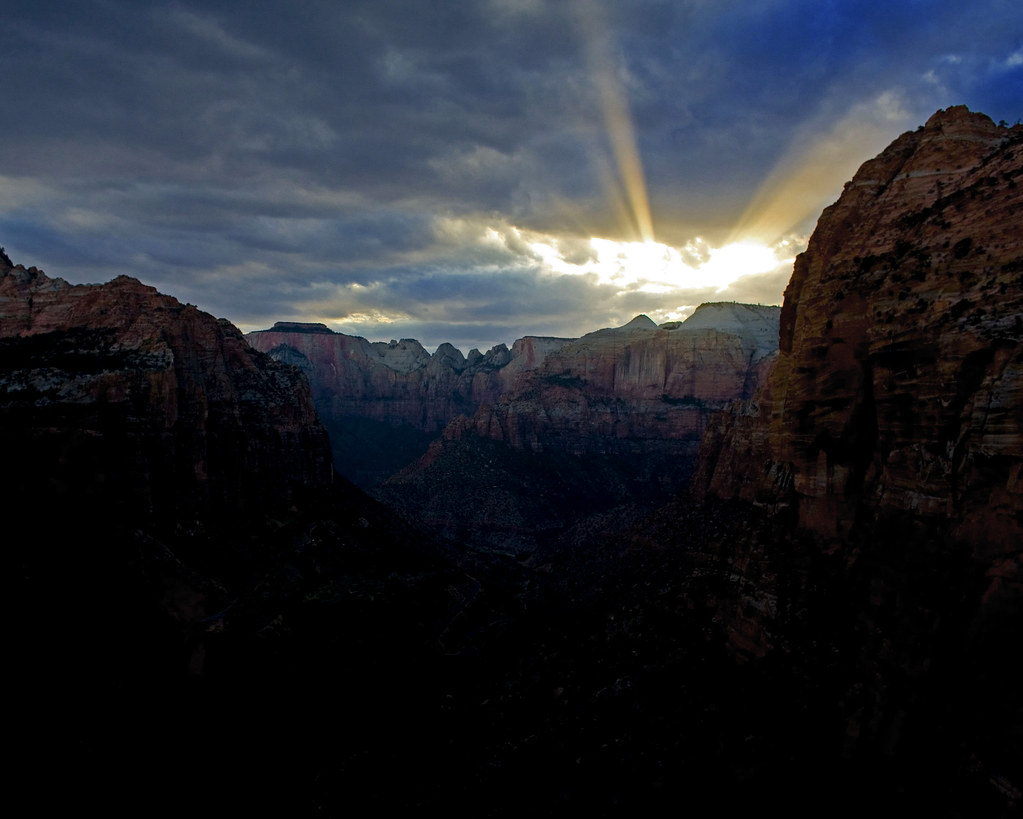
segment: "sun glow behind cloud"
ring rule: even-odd
[[[567,262],[559,252],[557,240],[534,240],[527,242],[552,273],[567,275],[590,275],[595,277],[598,284],[617,287],[620,293],[633,292],[664,294],[678,290],[703,289],[712,288],[719,294],[742,276],[769,272],[784,264],[791,264],[793,258],[782,255],[788,250],[784,245],[776,249],[751,241],[737,241],[721,247],[710,247],[699,237],[681,249],[652,240],[642,242],[616,241],[596,237],[589,239],[595,255],[583,264]]]
[[[727,300],[779,303],[799,243],[783,240],[774,246],[746,239],[718,246],[698,237],[679,247],[653,240],[629,241],[530,230],[499,222],[486,223],[470,219],[438,218],[438,237],[463,252],[472,247],[473,266],[463,269],[449,267],[440,255],[429,261],[416,251],[406,261],[431,268],[441,289],[433,301],[421,300],[413,305],[390,292],[392,285],[385,279],[313,287],[310,299],[302,301],[300,311],[308,321],[321,321],[345,333],[375,336],[384,325],[401,334],[404,326],[428,321],[452,325],[472,322],[483,304],[488,311],[501,301],[521,309],[529,304],[539,325],[554,319],[555,332],[569,335],[624,323],[643,312],[659,323],[685,319],[702,301]],[[523,285],[551,295],[549,299],[516,290]],[[479,339],[482,343],[511,342],[513,338]],[[572,304],[555,294],[571,294]],[[569,318],[565,310],[579,312]],[[528,331],[542,332],[540,325]]]
[[[596,8],[577,2],[576,14],[592,81],[596,89],[612,156],[603,163],[605,188],[610,203],[619,215],[621,232],[638,237],[630,242],[593,236],[589,241],[593,256],[585,261],[569,260],[560,250],[557,238],[525,238],[527,244],[550,272],[562,275],[584,275],[593,277],[598,285],[615,287],[618,295],[642,293],[668,301],[674,293],[712,290],[718,295],[743,276],[767,273],[792,264],[791,244],[780,239],[791,224],[769,236],[758,233],[756,238],[735,232],[729,242],[714,248],[697,236],[680,249],[654,239],[653,217],[627,92],[628,68],[617,56],[610,30]],[[678,317],[678,311],[661,306],[648,312]],[[518,238],[523,238],[521,232],[513,228]]]
[[[654,238],[653,217],[629,97],[630,71],[600,14],[579,3],[576,18],[587,59],[594,109],[599,111],[603,146],[591,166],[604,183],[605,207],[618,216],[614,227],[607,228],[615,237],[520,228],[491,214],[486,222],[472,216],[436,215],[433,220],[434,243],[390,254],[395,265],[420,268],[445,299],[423,300],[410,312],[393,300],[386,307],[381,299],[390,288],[386,273],[365,285],[352,283],[337,285],[328,322],[348,332],[379,325],[399,325],[426,321],[455,323],[483,308],[491,315],[499,314],[497,293],[512,293],[500,279],[541,283],[576,281],[573,291],[593,310],[593,322],[625,322],[642,311],[658,322],[685,319],[702,301],[720,299],[779,303],[796,253],[805,244],[804,221],[815,211],[851,149],[863,133],[863,112],[843,120],[823,138],[804,139],[793,147],[752,198],[747,209],[726,240],[693,237],[681,246],[664,243]],[[458,176],[494,165],[502,156],[476,153],[451,159]],[[898,115],[898,101],[889,95],[876,100],[886,123]],[[457,249],[472,265],[450,265],[448,253]],[[479,287],[479,275],[493,277],[493,287]],[[570,292],[556,285],[551,292]],[[590,220],[581,213],[580,226]],[[578,315],[587,313],[580,303]]]

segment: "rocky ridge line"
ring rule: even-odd
[[[685,487],[709,416],[732,399],[749,396],[773,357],[771,339],[777,334],[778,307],[710,303],[697,309],[689,321],[659,326],[643,315],[620,327],[596,331],[551,350],[535,367],[522,371],[511,388],[494,403],[483,403],[473,415],[455,418],[421,458],[383,483],[377,494],[389,504],[431,524],[446,536],[487,549],[511,553],[532,552],[565,539],[585,540],[591,530],[608,527],[611,509],[620,521],[659,504]]]
[[[321,324],[278,322],[272,329],[248,334],[251,345],[305,371],[312,385],[316,407],[331,434],[338,471],[368,487],[412,463],[442,432],[449,441],[470,429],[520,448],[542,448],[546,436],[549,448],[596,452],[598,438],[617,442],[629,452],[637,448],[627,441],[698,436],[708,411],[706,403],[747,395],[776,343],[778,308],[730,304],[703,305],[686,321],[657,326],[644,315],[622,327],[600,330],[578,339],[527,336],[483,353],[473,349],[467,357],[450,344],[442,344],[432,356],[412,338],[382,343],[334,332]],[[530,394],[545,394],[543,406],[530,404]],[[666,412],[673,417],[670,424],[652,420]],[[565,418],[565,424],[550,423],[555,416]],[[515,418],[508,422],[508,407]]]
[[[300,487],[328,487],[333,476],[327,437],[315,414],[307,383],[297,372],[250,348],[239,331],[231,325],[123,275],[104,285],[71,285],[37,269],[5,265],[0,270],[0,354],[3,363],[0,402],[8,474],[20,482],[40,469],[39,484],[58,491],[67,484],[134,515],[183,516],[261,508],[267,502],[278,503]],[[60,468],[76,469],[93,460],[98,478],[81,486]],[[46,453],[62,453],[50,464]]]

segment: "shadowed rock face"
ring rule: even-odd
[[[216,805],[230,813],[277,812],[304,815],[301,802],[318,777],[321,732],[337,737],[357,756],[380,735],[390,740],[418,717],[414,708],[394,705],[407,691],[412,668],[420,674],[459,601],[479,586],[438,556],[426,539],[396,523],[392,514],[333,474],[326,432],[316,418],[307,382],[300,372],[250,348],[235,327],[124,276],[104,285],[73,286],[0,256],[0,492],[8,518],[2,553],[9,656],[18,658],[9,698],[19,706],[7,733],[18,753],[12,781],[56,809],[101,800],[114,814],[136,812],[148,799],[202,813]],[[288,762],[267,764],[281,748],[291,748]]]
[[[331,435],[335,464],[341,474],[366,487],[372,487],[419,456],[452,419],[463,414],[472,415],[482,403],[495,401],[514,383],[519,374],[538,365],[547,353],[565,343],[565,339],[530,337],[517,340],[511,350],[500,344],[483,355],[474,349],[467,358],[451,344],[442,344],[432,356],[413,338],[381,343],[334,332],[322,324],[277,322],[271,330],[252,332],[246,338],[254,348],[304,370],[312,386],[316,409]]]
[[[818,683],[830,674],[848,754],[925,754],[960,774],[970,766],[1020,771],[1018,702],[1006,657],[1015,653],[1023,632],[1023,237],[1023,127],[1002,128],[960,106],[937,113],[921,129],[901,136],[881,154],[863,165],[835,204],[825,210],[785,293],[777,364],[755,397],[716,417],[704,441],[692,490],[698,499],[740,502],[729,514],[762,522],[708,543],[706,550],[720,583],[707,596],[730,631],[733,647],[746,656],[785,652]]]
[[[130,517],[178,519],[213,513],[242,513],[285,501],[296,487],[326,487],[333,475],[326,433],[316,417],[307,384],[294,370],[252,350],[235,327],[124,276],[107,284],[71,286],[36,269],[4,264],[0,271],[0,425],[6,459],[5,479],[16,496],[32,485],[38,494],[106,505]]]

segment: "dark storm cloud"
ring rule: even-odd
[[[574,334],[645,311],[665,316],[718,293],[702,283],[642,288],[642,276],[612,284],[588,238],[635,239],[636,206],[626,194],[620,131],[615,142],[610,106],[617,96],[628,116],[657,238],[680,249],[699,235],[724,243],[774,189],[791,191],[789,212],[774,217],[772,230],[803,237],[855,167],[939,108],[961,103],[1014,123],[1023,113],[1023,49],[1018,2],[760,0],[754,3],[683,0],[422,2],[417,0],[149,3],[107,0],[100,2],[6,2],[0,69],[4,122],[0,132],[0,240],[14,259],[75,281],[102,281],[124,272],[251,329],[279,319],[325,317],[374,337],[420,333],[430,345],[458,335],[462,346],[531,332]],[[722,297],[780,299],[784,271],[738,279]],[[803,158],[815,160],[813,182],[791,178]]]

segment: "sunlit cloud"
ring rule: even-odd
[[[581,263],[570,263],[560,253],[558,239],[546,238],[532,238],[528,245],[542,261],[549,272],[562,275],[584,275],[593,277],[598,284],[614,286],[622,293],[636,291],[654,294],[664,294],[683,289],[701,289],[712,288],[720,294],[741,277],[770,272],[783,265],[791,265],[793,258],[788,242],[772,247],[749,240],[736,242],[719,247],[710,247],[699,237],[680,249],[655,241],[625,242],[595,237],[589,240],[595,256]]]
[[[329,322],[340,325],[346,325],[354,327],[359,327],[367,325],[372,326],[383,324],[389,325],[410,319],[410,315],[402,313],[387,313],[380,311],[363,312],[357,311],[340,316],[323,317],[323,323]]]
[[[419,338],[428,346],[442,340],[452,340],[466,352],[471,346],[500,342],[509,343],[524,332],[568,336],[580,335],[601,326],[619,326],[642,312],[658,323],[685,319],[701,302],[723,300],[778,304],[791,271],[794,254],[802,248],[787,239],[772,246],[748,240],[717,246],[698,236],[678,248],[658,241],[628,241],[528,230],[505,222],[451,216],[436,219],[433,246],[417,249],[414,277],[408,267],[376,271],[370,276],[344,283],[327,280],[278,287],[290,306],[288,313],[294,320],[321,322],[340,332],[371,337],[381,334]],[[500,330],[508,321],[521,322],[524,314],[530,317],[529,325],[503,338]],[[422,338],[425,327],[448,327],[443,339]],[[480,320],[492,322],[485,335],[464,341],[467,334],[480,332]],[[242,329],[261,329],[269,324],[253,322]]]

